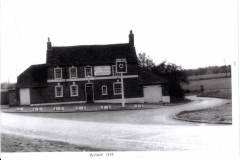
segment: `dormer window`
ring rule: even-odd
[[[62,79],[62,68],[58,67],[56,68],[54,68],[54,78],[57,79]]]
[[[69,68],[69,75],[71,79],[73,78],[77,78],[77,67],[73,67],[73,66]]]
[[[91,66],[87,66],[86,68],[85,66],[85,77],[92,77],[92,67]]]

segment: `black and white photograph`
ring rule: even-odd
[[[57,159],[170,159],[225,159],[234,160],[239,158],[240,143],[239,138],[240,103],[239,90],[239,0],[100,0],[1,0],[1,44],[0,90],[1,100],[1,159],[50,159],[47,155],[52,156]]]

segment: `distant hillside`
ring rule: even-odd
[[[213,79],[222,78],[229,78],[231,77],[231,73],[218,73],[216,74],[212,74],[198,75],[192,75],[188,76],[188,80],[190,81],[203,80]]]
[[[185,71],[188,76],[192,76],[205,75],[209,75],[218,74],[222,73],[220,74],[224,76],[225,75],[227,76],[225,77],[231,76],[231,66],[229,65],[226,65],[222,66],[211,66],[202,68],[192,69],[186,69]]]

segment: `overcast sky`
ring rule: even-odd
[[[182,66],[185,69],[216,65],[231,64],[237,53],[236,40],[237,29],[236,20],[236,0],[132,0],[6,0],[1,2],[1,60],[1,81],[16,81],[16,76],[33,64],[45,63],[46,59],[46,48],[47,36],[51,39],[53,46],[93,44],[127,43],[129,31],[132,30],[135,35],[135,45],[137,53],[144,52],[153,59],[155,63],[159,63],[165,60]]]

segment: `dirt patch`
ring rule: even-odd
[[[189,121],[194,122],[208,123],[227,124],[232,124],[232,105],[231,103],[227,103],[221,106],[218,106],[210,108],[198,110],[188,111],[183,111],[177,114],[174,118],[181,120]]]
[[[100,149],[95,149],[88,147],[84,147],[67,143],[63,142],[47,140],[31,138],[28,138],[20,136],[5,134],[1,134],[1,151],[4,152],[56,152],[79,151],[96,151]]]

